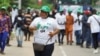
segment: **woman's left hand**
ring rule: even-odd
[[[49,33],[50,38],[52,38],[54,35],[54,33],[52,32]]]

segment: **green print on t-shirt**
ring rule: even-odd
[[[37,25],[37,29],[48,29],[48,26],[46,25],[42,26],[39,22]]]

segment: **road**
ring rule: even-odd
[[[55,44],[55,49],[53,55],[51,56],[100,56],[100,50],[98,54],[93,54],[93,48],[88,49],[84,47],[84,48],[79,47],[81,46],[76,46],[74,43],[71,47],[71,45],[66,45],[66,43],[63,44],[65,45],[59,46],[58,43]],[[32,39],[31,37],[31,41],[24,41],[23,43],[23,47],[21,48],[17,47],[17,45],[16,38],[12,39],[14,40],[10,40],[12,41],[10,42],[12,46],[8,47],[6,47],[5,52],[7,54],[3,55],[0,54],[0,56],[34,56],[34,53],[32,47]],[[66,42],[65,39],[64,42]]]

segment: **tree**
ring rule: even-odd
[[[98,0],[92,0],[92,5],[95,5],[97,1],[100,1]]]
[[[5,7],[10,6],[10,1],[8,0],[0,0],[0,7],[3,6],[7,6]]]

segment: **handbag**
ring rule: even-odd
[[[33,49],[36,51],[44,51],[44,49],[50,39],[48,39],[48,42],[47,40],[46,45],[44,44],[37,43],[33,43]]]

